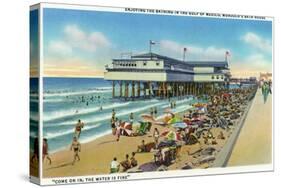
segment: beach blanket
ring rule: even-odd
[[[158,165],[154,162],[150,162],[140,165],[139,169],[143,171],[144,172],[148,172],[155,171],[161,166],[159,165]]]
[[[162,141],[159,143],[158,148],[162,148],[167,147],[177,146],[176,141],[174,140],[167,140],[165,141],[166,140]]]

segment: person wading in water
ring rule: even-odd
[[[75,138],[76,136],[78,140],[80,137],[81,132],[83,127],[84,127],[84,123],[82,122],[81,122],[80,118],[75,126]]]

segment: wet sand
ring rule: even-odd
[[[254,165],[259,164],[266,164],[271,163],[272,157],[272,95],[269,95],[267,100],[264,105],[262,93],[260,89],[259,89],[254,100],[250,110],[247,116],[240,134],[235,145],[230,158],[227,165],[228,166]]]
[[[137,150],[137,146],[140,145],[143,139],[147,142],[145,143],[153,142],[152,131],[156,125],[153,125],[151,129],[151,134],[147,134],[143,136],[131,137],[121,136],[119,142],[116,141],[116,137],[111,134],[107,135],[85,144],[82,144],[82,148],[80,154],[79,153],[81,160],[72,165],[73,155],[73,151],[68,150],[64,150],[50,155],[53,161],[52,165],[48,165],[46,160],[44,164],[43,176],[46,177],[74,176],[102,174],[108,174],[110,169],[110,163],[115,156],[119,162],[124,160],[126,153],[130,155]],[[136,158],[139,164],[144,163],[153,159],[153,153],[137,153]],[[165,128],[157,126],[160,132]]]

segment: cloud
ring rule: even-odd
[[[262,37],[252,32],[249,32],[245,34],[242,38],[243,41],[247,44],[248,44],[256,49],[257,49],[263,52],[271,53],[272,49],[272,45],[270,40],[262,38]]]
[[[272,63],[270,59],[265,58],[265,56],[261,54],[254,54],[244,59],[235,61],[236,62],[232,62],[230,66],[232,76],[235,77],[240,77],[259,76],[259,73],[262,72],[272,72]]]
[[[232,51],[228,49],[212,46],[203,47],[194,45],[182,44],[174,41],[168,40],[163,40],[159,42],[159,51],[161,54],[176,58],[181,59],[183,54],[183,48],[186,47],[187,49],[187,60],[224,60],[226,50],[227,51]],[[233,77],[241,77],[258,76],[260,72],[271,72],[272,66],[271,58],[267,58],[266,54],[258,53],[251,54],[246,57],[240,57],[238,60],[232,52],[233,59],[231,57],[230,64],[230,70]]]
[[[93,63],[92,61],[82,59],[78,57],[66,58],[65,57],[62,61],[60,58],[56,58],[52,57],[54,58],[48,58],[44,60],[44,74],[45,76],[58,77],[102,77],[103,75],[104,70],[99,67],[97,63]]]
[[[65,42],[63,41],[50,41],[48,48],[50,53],[54,54],[67,55],[71,55],[72,53],[72,47]]]
[[[89,32],[82,30],[79,26],[75,25],[68,25],[64,27],[63,32],[63,37],[59,40],[51,40],[48,45],[48,52],[49,52],[53,55],[70,55],[77,50],[81,50],[88,53],[94,53],[98,51],[98,50],[102,50],[110,47],[111,45],[110,41],[107,38],[103,33],[95,31],[93,32]]]
[[[214,46],[209,46],[205,48],[199,46],[184,44],[169,40],[161,40],[160,42],[159,49],[160,53],[169,56],[177,58],[182,58],[184,48],[187,48],[187,58],[185,59],[192,60],[224,60],[225,54],[225,52],[229,49],[222,48],[218,48]]]

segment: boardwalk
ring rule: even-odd
[[[272,96],[269,94],[268,99],[264,105],[261,90],[258,90],[256,96],[254,100],[251,108],[246,119],[243,127],[235,145],[233,151],[229,160],[227,166],[239,166],[243,165],[266,164],[271,163],[272,155]]]

